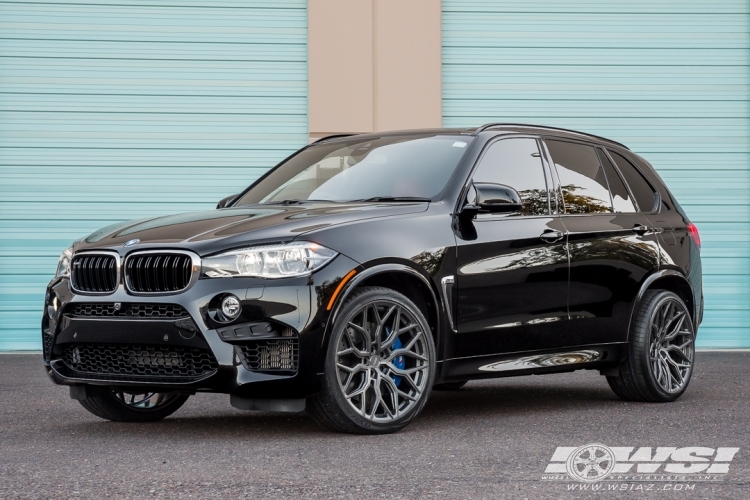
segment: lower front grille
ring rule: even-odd
[[[50,360],[53,344],[53,340],[54,340],[53,336],[47,334],[47,333],[42,332],[43,347],[43,354],[45,362]]]
[[[62,359],[65,365],[76,374],[84,378],[111,379],[123,379],[147,381],[164,381],[181,382],[204,378],[217,370],[218,364],[210,350],[187,347],[116,344],[73,344],[64,348]]]
[[[272,372],[296,372],[298,368],[299,358],[299,348],[298,339],[293,338],[289,339],[270,339],[254,341],[246,345],[237,346],[243,363],[247,369],[255,371]]]
[[[117,317],[140,318],[180,318],[189,317],[189,314],[185,308],[176,304],[127,303],[75,303],[66,312],[75,316],[90,317]]]

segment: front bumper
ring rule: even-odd
[[[48,285],[42,329],[46,368],[51,380],[60,385],[92,385],[186,392],[202,391],[228,393],[247,398],[299,398],[319,391],[329,317],[326,306],[339,281],[359,264],[341,254],[325,267],[307,278],[268,280],[250,278],[200,279],[187,290],[173,295],[133,296],[121,285],[111,295],[83,295],[72,292],[68,280],[55,279]],[[230,292],[241,299],[242,315],[230,324],[218,324],[212,311],[221,296]],[[137,307],[148,312],[146,316],[121,316],[112,311]],[[168,314],[151,312],[158,305],[170,306]],[[176,317],[172,306],[179,306],[185,313]]]

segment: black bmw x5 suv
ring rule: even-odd
[[[631,401],[673,401],[685,391],[693,371],[695,335],[703,310],[699,233],[649,163],[619,143],[587,134],[554,128],[509,124],[490,124],[474,129],[442,129],[327,137],[298,151],[240,193],[220,201],[217,210],[132,221],[109,226],[75,242],[60,258],[56,275],[47,288],[42,334],[46,370],[54,382],[70,386],[70,395],[96,416],[119,421],[150,421],[167,417],[196,392],[229,393],[231,405],[246,410],[306,411],[333,431],[383,433],[400,430],[419,414],[433,389],[457,389],[472,379],[597,369],[620,398]]]

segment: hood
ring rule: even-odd
[[[139,240],[132,249],[161,248],[187,248],[203,255],[248,244],[259,244],[290,241],[303,234],[331,226],[377,218],[424,212],[428,207],[428,203],[332,203],[320,202],[289,206],[269,205],[254,205],[199,212],[186,213],[155,218],[130,221],[107,226],[76,242],[74,250],[117,248],[132,240]]]

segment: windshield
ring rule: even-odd
[[[443,190],[473,138],[464,136],[432,135],[409,135],[405,136],[358,139],[311,146],[280,166],[259,182],[238,201],[236,205],[312,200],[337,201],[384,200],[430,200]]]

